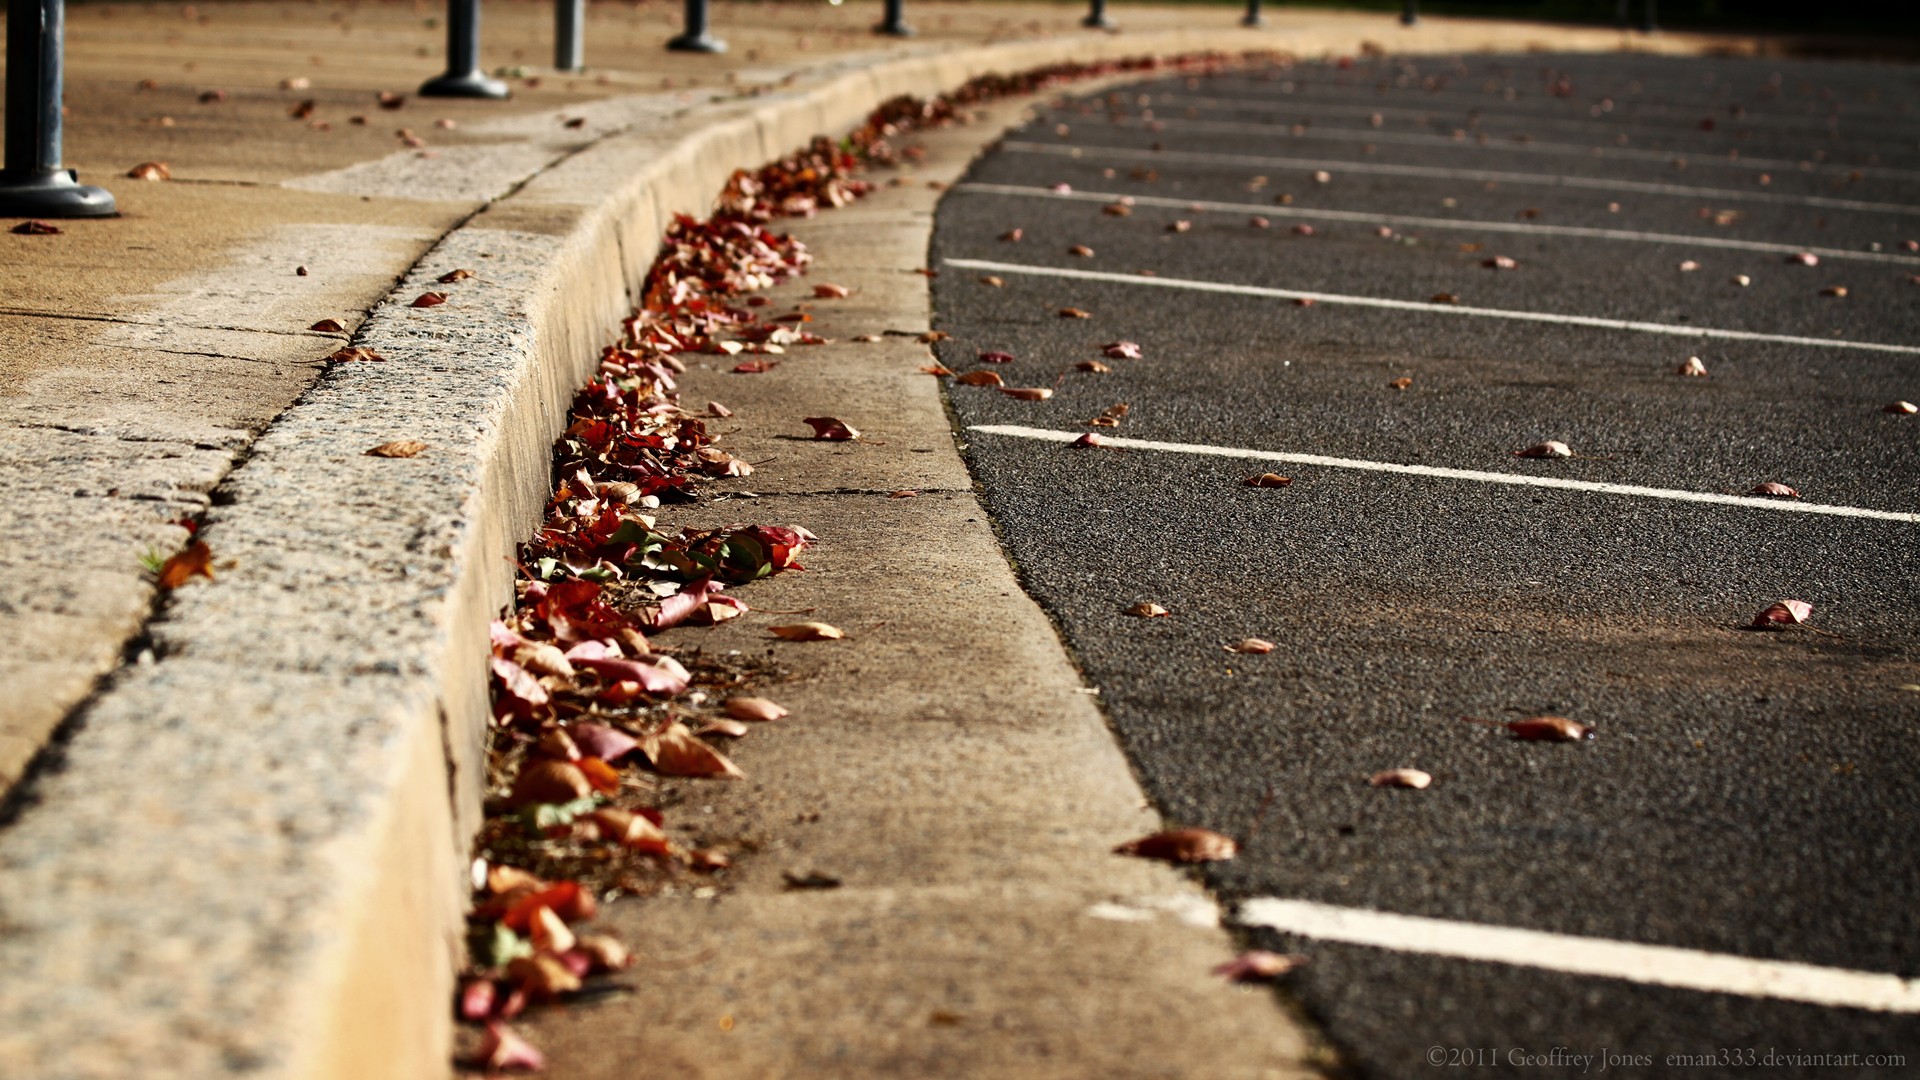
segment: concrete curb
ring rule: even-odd
[[[178,589],[149,630],[152,660],[120,669],[86,708],[56,768],[42,770],[17,821],[1,834],[0,1073],[23,1077],[415,1077],[443,1074],[450,1037],[448,999],[460,951],[466,841],[477,821],[487,708],[485,626],[509,595],[506,557],[536,521],[547,489],[548,451],[569,400],[632,299],[674,212],[701,213],[732,170],[771,159],[818,134],[842,131],[897,93],[936,94],[979,74],[1056,62],[1250,48],[1352,48],[1359,43],[1223,31],[1089,36],[842,63],[806,87],[704,110],[665,132],[612,136],[554,166],[444,238],[363,325],[356,339],[388,359],[337,366],[281,417],[216,491],[204,531],[220,580]],[[460,267],[478,272],[438,308],[407,306],[439,274]],[[405,437],[432,447],[414,460],[365,457],[366,448]],[[1473,40],[1516,46],[1539,34],[1498,28]],[[1422,46],[1462,48],[1461,34],[1433,34]]]

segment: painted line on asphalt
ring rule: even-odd
[[[1102,434],[1102,444],[1124,449],[1211,456],[1504,485],[1555,489],[1600,494],[1730,506],[1768,511],[1903,522],[1920,524],[1920,514],[1719,493],[1671,489],[1540,476],[1355,459],[1313,454],[1136,439]],[[1082,431],[1064,431],[1018,425],[973,425],[967,430],[987,435],[1066,443],[1082,438]]]
[[[1365,307],[1585,327],[1690,338],[1744,341],[1913,355],[1920,354],[1920,346],[1830,339],[1545,312],[1470,307],[1463,305],[1390,299],[1164,277],[1028,265],[976,259],[947,259],[944,263],[958,268],[1211,293],[1311,301],[1322,304]]]
[[[1836,198],[1559,175],[1292,157],[1082,145],[1064,146],[1010,140],[1002,145],[1004,151],[1067,157],[1221,164],[1271,169],[1284,168],[1365,174],[1467,180],[1601,191],[1610,193],[1631,192],[1692,198],[1772,203],[1920,217],[1920,205],[1873,202]]]
[[[1920,982],[1888,974],[1605,939],[1405,915],[1296,900],[1261,898],[1240,903],[1236,920],[1241,926],[1260,927],[1314,939],[1691,990],[1891,1013],[1920,1013]]]
[[[1076,191],[1063,193],[1045,187],[964,182],[952,189],[956,192],[1108,203],[1126,200],[1135,205],[1214,212],[1246,213],[1269,217],[1359,222],[1368,224],[1533,235],[1548,235],[1784,254],[1807,252],[1828,260],[1851,260],[1920,266],[1920,256],[1791,245],[1728,238],[1516,222],[1436,218],[1381,213],[1316,209],[1273,205],[1183,199],[1104,192]]]
[[[1733,157],[1709,151],[1661,151],[1614,145],[1608,146],[1504,137],[1476,131],[1470,137],[1369,128],[1330,127],[1308,124],[1303,131],[1295,132],[1286,123],[1260,123],[1155,116],[1150,122],[1127,116],[1109,126],[1130,130],[1177,134],[1183,129],[1224,134],[1245,133],[1294,140],[1392,144],[1572,156],[1601,161],[1648,161],[1670,166],[1676,159],[1688,165],[1777,172],[1788,175],[1803,171],[1797,161],[1773,158]],[[1920,171],[1879,166],[1853,167],[1829,164],[1821,167],[1821,171],[1909,180],[1920,178]]]

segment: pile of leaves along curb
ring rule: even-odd
[[[1118,73],[1214,69],[1227,58],[1207,55],[1175,60],[1148,58],[1049,67],[1013,76],[984,76],[933,102],[904,96],[887,102],[839,144],[823,138],[789,158],[730,178],[710,219],[677,218],[646,281],[643,303],[603,353],[598,374],[579,391],[554,454],[554,488],[543,525],[521,552],[515,606],[492,626],[492,712],[487,819],[475,842],[469,966],[454,1003],[460,1019],[486,1027],[466,1064],[489,1071],[541,1068],[544,1057],[505,1025],[530,1004],[587,1000],[619,989],[603,978],[629,962],[621,942],[576,928],[594,915],[599,899],[725,872],[731,853],[675,841],[658,806],[660,777],[738,778],[741,771],[702,736],[741,737],[751,725],[786,715],[777,703],[737,692],[768,667],[653,640],[661,631],[715,624],[748,611],[731,590],[790,568],[816,538],[798,527],[742,524],[668,530],[650,512],[667,502],[697,502],[702,479],[747,476],[753,467],[715,445],[704,419],[729,415],[717,402],[700,414],[682,407],[674,379],[689,352],[738,356],[737,373],[768,372],[789,349],[825,343],[804,329],[804,313],[760,317],[767,298],[750,295],[805,271],[812,258],[798,240],[770,231],[769,222],[847,204],[872,190],[860,173],[920,156],[891,141],[911,131],[968,122],[968,107],[1077,79]],[[824,623],[772,627],[777,636],[812,641],[840,635]]]

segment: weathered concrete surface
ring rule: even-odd
[[[737,48],[726,61],[652,54],[663,11],[630,14],[653,71],[737,71],[741,83],[792,83],[743,101],[622,100],[569,129],[570,109],[632,92],[637,76],[547,80],[514,104],[410,102],[398,118],[370,103],[374,88],[406,90],[434,70],[435,32],[400,5],[350,9],[268,4],[173,12],[83,7],[74,14],[71,162],[97,180],[146,158],[168,158],[186,184],[114,183],[128,217],[70,224],[62,237],[5,237],[0,313],[53,348],[7,353],[4,416],[12,509],[0,576],[4,783],[63,716],[69,732],[15,796],[0,851],[0,1072],[27,1077],[428,1076],[441,1070],[484,712],[484,622],[505,597],[506,556],[544,498],[547,448],[570,392],[617,321],[670,213],[703,210],[727,173],[848,125],[895,92],[936,93],[974,74],[1068,59],[1249,46],[1232,24],[1194,31],[1192,8],[1128,14],[1167,31],[1113,36],[1070,33],[1077,10],[1008,8],[999,25],[941,32],[942,9],[925,5],[920,42],[877,45],[863,33],[871,12],[757,7],[719,25]],[[1053,711],[1025,754],[1105,753],[1088,772],[1102,797],[1066,835],[1115,840],[1119,767],[1086,705]],[[219,579],[181,588],[147,621],[152,595],[134,560],[148,544],[164,555],[185,539],[172,519],[201,510]],[[1020,905],[1056,919],[1096,895],[1164,894],[1173,879],[1130,866],[1098,888],[1032,889]],[[1391,24],[1313,15],[1258,42],[1303,51],[1352,50]],[[1425,45],[1520,45],[1547,35],[1526,28],[1430,23]],[[305,329],[331,316],[389,359],[315,373],[342,337]],[[405,123],[435,149],[523,144],[474,154],[452,175],[431,157],[395,155],[393,128]],[[310,93],[336,122],[326,141],[285,139],[287,105]],[[1205,935],[1162,943],[1176,985],[1219,947]],[[405,306],[445,269],[478,270],[438,309]],[[963,48],[1029,19],[1060,38]],[[366,458],[369,446],[403,436],[432,444],[411,461]],[[926,382],[907,442],[938,450]],[[933,488],[958,467],[950,452],[899,475]],[[525,43],[546,12],[527,7],[493,20]],[[1040,967],[1027,966],[993,1000],[1043,995]],[[801,20],[829,62],[788,68]],[[292,57],[310,54],[312,91],[279,91]],[[917,385],[892,372],[870,382],[877,400]],[[809,917],[770,896],[762,909],[798,928]],[[1033,784],[1003,789],[1006,828]],[[901,910],[942,911],[939,892],[901,900]],[[136,663],[115,665],[145,623]],[[194,95],[215,86],[228,98],[201,106]],[[150,65],[157,90],[129,86]],[[996,935],[999,952],[1031,938]],[[520,116],[490,132],[482,117]],[[1013,1065],[1011,1048],[979,1059]],[[934,915],[897,924],[939,929]],[[992,550],[981,530],[969,557]]]

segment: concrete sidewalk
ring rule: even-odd
[[[896,93],[935,95],[975,75],[1071,60],[1270,48],[1306,55],[1388,50],[1748,47],[1746,43],[1434,20],[1411,32],[1382,17],[1276,12],[1265,31],[1242,30],[1230,8],[1124,8],[1119,35],[1080,31],[1080,7],[916,3],[908,15],[923,35],[906,44],[870,36],[878,5],[759,4],[717,9],[714,29],[733,49],[720,58],[665,53],[678,5],[591,8],[586,76],[528,68],[509,103],[419,99],[412,89],[439,70],[438,12],[425,6],[263,3],[174,7],[91,6],[70,11],[67,164],[119,197],[121,218],[62,223],[58,236],[0,235],[1,418],[9,512],[0,523],[0,788],[12,788],[0,842],[0,1071],[10,1076],[431,1076],[444,1069],[466,847],[479,807],[486,621],[507,596],[505,556],[538,517],[554,425],[622,315],[673,211],[704,212],[726,174],[847,126]],[[1050,707],[1126,802],[1123,762],[1085,740],[1098,714],[1071,699],[1071,668],[1017,594],[1002,611],[1046,657]],[[531,64],[549,55],[550,7],[518,3],[486,12],[487,66]],[[216,578],[158,598],[140,559],[180,550],[187,518],[203,521]],[[900,435],[940,454],[941,489],[966,491],[939,411],[901,399],[922,425]],[[408,307],[442,272],[478,270],[441,308]],[[364,457],[366,447],[404,436],[435,450],[406,464]],[[875,234],[924,251],[925,206]],[[389,362],[328,368],[324,357],[347,342],[377,348]],[[923,285],[876,319],[926,323]],[[1011,791],[1005,813],[1057,814],[1040,793]],[[983,533],[964,565],[1007,576]],[[166,162],[171,182],[123,178],[147,161]],[[990,621],[997,586],[967,601]],[[893,797],[924,806],[940,786]],[[1152,888],[1192,889],[1168,873]]]

